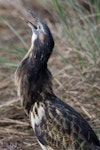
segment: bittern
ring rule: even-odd
[[[28,11],[32,16],[34,20],[37,24],[35,25],[26,19],[22,18],[32,30],[31,46],[27,53],[20,63],[18,68],[16,72],[16,83],[18,91],[18,93],[20,97],[22,105],[27,115],[29,116],[32,128],[33,128],[35,134],[40,145],[43,150],[95,150],[99,150],[100,148],[100,144],[98,139],[96,135],[90,126],[84,118],[76,111],[70,106],[58,98],[54,93],[52,87],[52,76],[48,68],[47,62],[50,57],[53,50],[54,44],[53,36],[52,35],[47,25],[43,22],[36,16],[32,10],[28,9]]]

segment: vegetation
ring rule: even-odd
[[[89,122],[94,129],[100,139],[100,129],[99,125],[100,123],[99,117],[100,118],[100,71],[100,34],[100,0],[87,0],[89,1],[81,0],[56,0],[48,1],[44,0],[42,1],[38,0],[37,6],[32,5],[33,9],[36,7],[37,12],[40,16],[39,17],[49,25],[55,40],[55,45],[54,52],[49,62],[50,69],[54,77],[54,81],[53,79],[55,93],[61,97],[65,101],[79,111]],[[0,80],[1,84],[0,87],[1,91],[0,96],[0,110],[5,113],[1,113],[0,121],[2,122],[0,125],[0,131],[2,134],[2,141],[6,140],[4,137],[7,133],[4,133],[3,129],[3,125],[6,125],[9,130],[8,133],[11,136],[11,124],[15,133],[14,138],[17,134],[25,138],[26,135],[28,140],[27,144],[21,149],[25,149],[26,145],[31,144],[33,140],[28,133],[29,132],[29,124],[25,123],[26,121],[26,116],[23,117],[23,111],[20,107],[13,80],[14,78],[14,73],[18,65],[20,60],[22,59],[30,45],[30,38],[31,32],[27,27],[20,19],[15,17],[14,14],[1,13],[0,18],[1,23],[0,30],[1,38],[2,38],[0,46],[0,67],[1,71]],[[15,15],[19,13],[16,6],[14,9]],[[4,5],[1,10],[5,9],[7,11],[9,10],[7,6]],[[24,129],[28,130],[24,135]],[[22,123],[24,127],[21,132]],[[16,136],[15,142],[19,138]],[[32,3],[29,1],[27,1],[27,4]],[[13,112],[15,116],[10,113],[8,112]],[[17,127],[20,130],[17,133]],[[41,5],[42,11],[40,8]]]

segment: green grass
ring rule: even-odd
[[[15,54],[15,55],[20,57],[23,58],[24,54],[25,56],[26,50],[29,46],[28,45],[24,40],[22,36],[21,38],[21,35],[15,30],[7,19],[1,16],[0,17],[0,18],[8,27],[11,31],[12,32],[13,32],[23,45],[24,47],[24,49],[23,49],[19,47],[18,46],[18,45],[11,44],[13,45],[11,50],[11,47],[9,51],[8,51],[5,49],[0,49],[0,52],[6,54],[6,55],[10,55],[10,56]],[[18,63],[12,58],[12,61],[11,58],[7,58],[3,56],[4,57],[0,57],[0,62],[1,66],[5,67],[6,69],[6,67],[9,68],[17,68],[18,67]],[[14,43],[15,43],[13,40],[9,42]]]
[[[65,98],[64,100],[69,99],[71,103],[72,102],[74,101],[81,109],[81,103],[83,107],[86,107],[87,112],[91,114],[92,116],[91,108],[89,112],[89,108],[93,107],[94,112],[93,113],[96,117],[91,120],[98,122],[95,125],[99,122],[96,118],[97,117],[100,116],[99,113],[99,106],[96,105],[97,100],[99,100],[100,94],[100,90],[98,82],[100,78],[100,73],[96,72],[91,72],[95,70],[100,70],[98,63],[100,59],[100,0],[90,0],[91,2],[90,8],[91,10],[90,12],[83,7],[79,2],[82,1],[64,0],[52,0],[53,5],[55,9],[58,13],[62,22],[63,23],[58,25],[61,26],[63,36],[61,35],[60,39],[65,38],[67,42],[65,44],[66,46],[65,52],[67,48],[67,43],[68,41],[69,42],[71,46],[72,52],[72,57],[70,61],[70,59],[66,59],[66,55],[63,55],[62,50],[61,51],[55,50],[56,55],[60,57],[58,61],[62,60],[65,65],[64,67],[70,64],[72,67],[73,71],[69,69],[63,71],[68,71],[68,74],[64,72],[62,72],[58,78],[57,78],[63,87],[62,89],[58,89],[61,93],[62,91],[62,97],[66,97]],[[0,58],[0,64],[1,68],[7,68],[7,71],[2,75],[5,79],[7,75],[6,76],[6,72],[10,69],[15,71],[19,64],[18,59],[21,60],[26,53],[29,47],[22,36],[20,34],[12,25],[9,20],[1,16],[0,18],[2,21],[9,29],[19,40],[22,45],[23,46],[19,46],[18,43],[13,40],[8,42],[14,43],[12,45],[8,44],[8,50],[5,48],[0,48],[0,53],[3,54]],[[95,126],[95,131],[100,139],[100,129],[97,124],[97,126]],[[86,100],[88,101],[87,106],[83,104],[87,101],[80,101],[86,99],[84,98],[88,98]],[[5,101],[9,98],[5,96],[1,100],[5,100]],[[9,90],[4,89],[4,93],[8,92]],[[54,66],[55,68],[61,63],[57,62],[57,66]],[[48,3],[48,1],[44,0],[42,1],[46,3]],[[74,54],[76,55],[75,59],[73,58]],[[16,58],[12,56],[16,56],[17,59],[13,59]],[[24,34],[27,34],[26,30]],[[72,74],[74,71],[76,74]],[[58,83],[56,87],[57,88],[58,88]],[[52,16],[52,11],[51,13],[51,18]],[[65,96],[64,93],[65,93],[67,95]],[[66,75],[66,79],[65,77],[64,75]],[[71,89],[71,93],[69,92]],[[67,87],[65,86],[68,85]],[[76,90],[75,88],[76,85]],[[76,93],[73,92],[75,91]],[[77,95],[78,92],[78,97]]]
[[[69,38],[73,47],[85,54],[86,59],[88,59],[95,64],[96,64],[100,56],[100,41],[99,43],[100,35],[100,27],[99,23],[100,17],[100,11],[99,7],[100,5],[97,3],[100,3],[100,1],[92,1],[91,6],[90,5],[91,12],[88,12],[81,4],[77,2],[73,3],[72,0],[71,1],[67,0],[64,0],[62,4],[62,1],[60,0],[52,0],[59,14],[62,19],[64,26],[65,26],[64,31],[64,33],[65,31],[68,38]],[[72,31],[73,29],[72,25],[68,22],[68,19],[72,20],[72,21],[76,19],[74,27],[75,28],[74,32]],[[80,55],[81,62],[85,60]],[[84,30],[84,25],[86,25],[86,27]],[[72,11],[66,11],[69,10],[70,8]],[[64,8],[66,8],[66,10],[65,12]],[[73,16],[72,17],[72,12],[73,11]],[[78,56],[78,58],[80,54],[79,52]],[[89,61],[86,62],[90,63]],[[63,13],[67,12],[66,13],[66,14]],[[83,22],[83,23],[81,22],[82,20]],[[84,64],[84,63],[85,62],[81,63]],[[88,63],[87,65],[89,65]]]
[[[11,25],[8,20],[1,16],[0,17],[0,18],[9,28],[18,38],[22,43],[26,49],[27,47],[28,49],[28,46],[20,35]]]
[[[80,66],[81,64],[83,65],[87,63],[88,66],[91,62],[96,65],[97,62],[100,56],[100,41],[99,43],[100,35],[99,24],[100,16],[99,5],[99,1],[93,1],[91,0],[91,4],[90,6],[91,12],[88,12],[80,3],[76,1],[75,0],[74,4],[72,0],[64,0],[63,2],[60,0],[52,0],[53,3],[55,8],[58,12],[62,20],[64,28],[64,34],[69,40],[70,41],[73,48],[77,50],[77,56],[79,60],[80,58]],[[20,35],[12,26],[9,22],[9,21],[4,18],[1,16],[0,18],[9,28],[18,38],[26,49],[28,48],[28,46],[24,40]],[[17,49],[17,53],[23,57],[25,53],[24,53],[23,49],[19,48]],[[13,51],[15,54],[16,50],[16,45],[15,47],[15,52]],[[80,54],[84,53],[84,57]],[[0,62],[3,62],[1,57],[0,60],[1,58]],[[63,60],[64,57],[60,55]],[[72,14],[73,11],[73,16]],[[79,52],[81,51],[82,53]],[[74,27],[74,31],[73,29]],[[4,61],[5,63],[5,60]]]

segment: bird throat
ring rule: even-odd
[[[21,103],[24,108],[26,113],[29,114],[29,112],[31,108],[32,105],[37,101],[37,102],[45,100],[45,95],[48,93],[52,93],[51,73],[49,71],[47,67],[47,64],[41,65],[41,62],[37,60],[37,62],[35,57],[31,55],[29,55],[29,51],[21,62],[16,72],[16,82],[18,94],[21,100]]]

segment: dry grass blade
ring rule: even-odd
[[[29,133],[23,132],[21,132],[17,130],[11,128],[7,128],[7,126],[4,131],[4,128],[0,127],[0,134],[9,134],[20,135],[25,136],[29,135]]]
[[[0,124],[0,150],[40,150],[32,129],[28,123],[29,121],[23,110],[20,106],[19,100],[16,95],[15,86],[12,80],[14,77],[14,70],[12,70],[12,66],[18,66],[19,62],[26,52],[25,49],[28,50],[31,38],[31,32],[24,23],[20,20],[18,16],[24,16],[32,21],[36,24],[38,19],[34,12],[29,9],[27,14],[23,6],[27,6],[32,8],[43,20],[50,28],[55,40],[55,51],[52,56],[49,62],[50,67],[54,76],[54,86],[55,94],[77,110],[87,119],[97,134],[100,139],[100,136],[100,84],[100,32],[100,8],[98,9],[96,5],[97,1],[96,1],[87,7],[83,6],[80,2],[85,2],[84,0],[76,1],[69,1],[65,0],[63,1],[59,0],[57,4],[59,3],[56,8],[51,2],[53,1],[44,1],[45,3],[40,4],[38,1],[18,0],[13,1],[9,0],[0,0],[0,14],[1,18],[0,27],[0,33],[1,37],[0,44],[0,61],[3,65],[0,66]],[[90,36],[92,35],[88,32],[92,33],[93,37]],[[94,61],[94,56],[95,58],[95,64]],[[97,41],[94,43],[95,39]],[[16,149],[14,146],[15,143]],[[59,12],[58,14],[57,9]]]
[[[6,123],[9,124],[11,123],[25,126],[29,126],[29,123],[20,121],[18,120],[6,118],[5,118],[1,120],[0,119],[0,124],[3,124],[1,123],[6,124]]]
[[[6,107],[12,105],[14,105],[15,102],[16,104],[19,100],[19,98],[12,100],[4,103],[0,105],[0,108]]]

